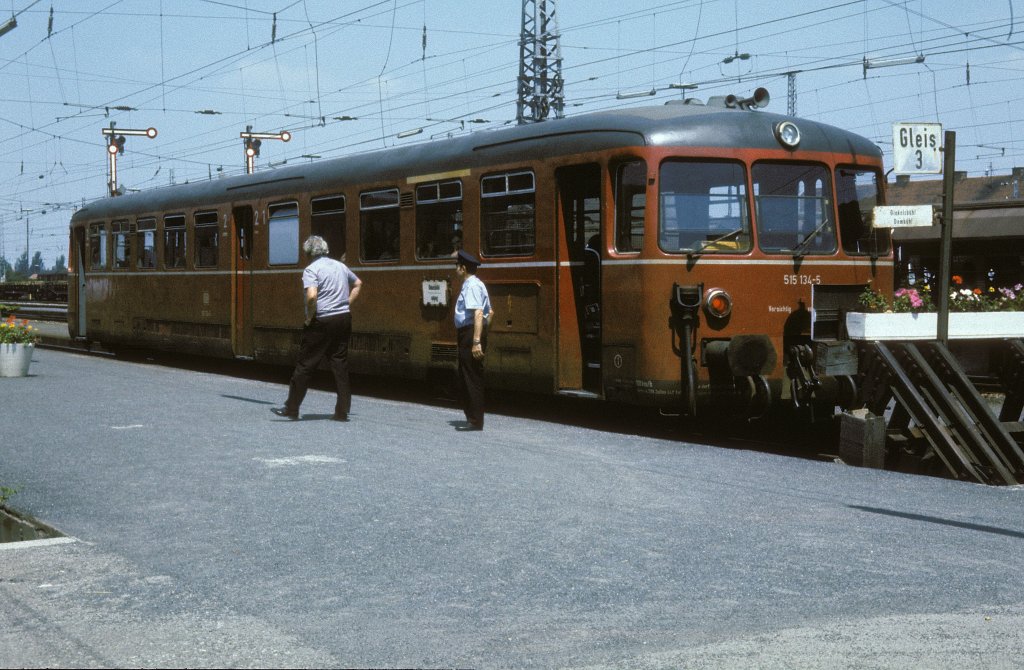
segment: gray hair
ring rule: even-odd
[[[303,247],[304,252],[313,257],[327,256],[329,253],[328,243],[320,236],[312,235],[304,242]]]

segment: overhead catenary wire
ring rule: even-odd
[[[229,86],[212,86],[208,83],[230,71],[237,71],[241,68],[255,68],[264,58],[258,43],[240,58],[211,64],[186,76],[179,74],[169,79],[161,72],[159,90],[151,88],[151,95],[159,101],[158,108],[169,114],[193,113],[172,103],[165,96],[176,95],[178,91],[206,90],[211,95],[230,95],[236,102],[235,107],[221,105],[223,123],[209,124],[205,123],[192,138],[167,138],[156,153],[135,148],[131,158],[141,164],[152,161],[201,167],[205,179],[210,154],[235,144],[233,140],[223,138],[225,133],[238,125],[230,116],[247,111],[237,109],[256,100],[251,96],[258,96],[261,104],[251,106],[244,118],[257,117],[275,125],[282,122],[290,128],[316,130],[317,117],[327,117],[327,126],[344,122],[331,120],[332,116],[348,116],[371,117],[367,111],[375,106],[383,123],[386,114],[388,123],[394,123],[397,131],[424,124],[421,119],[429,117],[469,116],[473,109],[477,114],[490,116],[511,104],[513,88],[500,80],[501,69],[514,72],[514,57],[486,67],[476,65],[481,59],[460,55],[464,48],[432,49],[428,55],[420,43],[426,20],[421,21],[414,27],[399,24],[394,9],[397,1],[373,3],[388,6],[381,14],[389,14],[387,22],[375,21],[378,26],[390,30],[393,38],[399,34],[415,34],[420,53],[416,59],[409,58],[393,66],[390,61],[377,77],[388,79],[386,99],[382,99],[379,87],[373,101],[358,96],[359,81],[341,88],[336,87],[304,97],[318,100],[317,112],[306,115],[300,114],[301,88],[278,84],[278,92],[268,95],[261,88],[257,77],[247,77],[249,86],[244,96],[239,88],[232,92]],[[759,29],[758,39],[773,32],[761,28],[768,23],[743,25],[736,21],[726,32],[726,39],[717,41],[713,31],[701,35],[699,29],[684,39],[666,40],[666,44],[658,44],[656,38],[642,49],[625,42],[622,49],[616,50],[623,79],[635,78],[639,67],[652,71],[658,80],[658,70],[670,63],[676,73],[687,53],[700,56],[735,51],[739,36],[746,42],[749,36],[746,31]],[[95,119],[85,117],[104,107],[130,102],[142,113],[153,104],[140,102],[147,96],[132,92],[119,99],[97,100],[91,111],[82,110],[73,118],[48,126],[42,122],[24,123],[24,119],[18,120],[26,131],[19,140],[26,145],[21,154],[33,150],[34,141],[29,139],[38,128],[46,131],[39,138],[41,146],[66,138],[73,143],[87,133],[95,133]],[[587,110],[607,109],[617,106],[606,77],[602,83],[591,83],[589,75],[599,69],[607,58],[591,45],[582,44],[578,52],[599,56],[566,61],[567,87],[580,92],[572,97],[574,102],[583,103],[576,109]],[[370,136],[361,122],[350,126],[355,131],[344,137],[326,136],[321,139],[314,133],[303,136],[317,152],[327,155],[366,150],[379,142],[385,126]],[[307,50],[313,46],[314,35],[308,31],[311,22],[317,24],[316,40],[321,44],[335,25],[340,29],[355,26],[350,22],[332,20],[321,22],[279,16],[280,25],[292,26],[295,30],[284,31],[278,38],[278,58],[288,53],[281,48],[282,40],[293,34],[295,49]],[[584,22],[562,27],[562,35],[570,38],[591,26],[599,27],[627,16],[648,17],[654,22],[655,16],[678,10],[703,11],[704,2],[694,0],[663,4],[644,10],[617,13],[616,17],[589,18]],[[795,14],[788,15],[788,24],[780,24],[778,34],[805,29],[807,25],[826,17],[821,23],[825,25],[835,16],[864,9],[864,4],[845,2],[818,8],[823,13],[805,20]],[[805,55],[794,51],[794,58],[802,59],[818,72],[837,71],[854,66],[858,49],[849,49],[845,62],[839,62],[833,57],[808,49]],[[997,30],[1000,37],[1014,32],[1011,23],[992,24],[979,33],[987,40],[973,38],[974,28],[969,29],[973,36],[967,47],[970,53],[984,53],[976,48],[987,41],[994,49],[1007,46],[990,41]],[[952,54],[949,42],[943,47],[940,33],[936,32],[931,35],[936,52],[929,51],[929,64],[937,74],[950,68],[937,61],[940,50]],[[699,78],[704,96],[729,85],[728,81],[706,70]],[[780,75],[780,69],[774,67],[770,57],[762,54],[758,70],[750,75],[769,81]],[[227,10],[240,9],[270,27],[270,15],[259,13],[238,3],[210,3],[201,4],[218,5]],[[446,63],[456,58],[463,63],[464,73],[459,76],[431,77],[432,73],[442,73]],[[491,41],[488,49],[481,49],[482,54],[499,52],[503,45],[515,43],[511,30],[509,35]],[[927,31],[923,30],[914,39],[914,49],[929,49]],[[27,179],[16,187],[25,192],[42,192],[46,187],[28,183]],[[986,79],[983,74],[991,66],[981,61],[976,69],[972,58],[972,67],[979,81]],[[887,103],[888,97],[873,95],[870,99],[873,104],[879,105]],[[123,4],[109,3],[116,6],[112,10],[124,15],[131,15]],[[415,87],[407,86],[412,73],[423,81]],[[22,59],[22,69],[36,70],[40,63],[28,63]],[[443,89],[452,82],[460,82],[458,92]],[[643,60],[641,64],[625,61],[626,54]],[[190,14],[186,6],[172,10],[181,15]],[[679,75],[671,74],[660,77],[663,84]],[[566,39],[562,49],[579,49]],[[896,75],[888,73],[877,77],[876,81],[883,81]],[[809,114],[819,116],[823,113],[820,107],[816,110],[809,110]],[[889,4],[905,14],[904,5]],[[56,77],[59,69],[54,65],[50,76]],[[264,48],[263,55],[272,57],[270,50]],[[504,95],[505,98],[489,98],[492,94]],[[139,89],[144,89],[149,82],[140,82]],[[957,36],[961,49],[965,38]],[[92,174],[102,174],[102,169],[94,169]],[[942,26],[930,23],[937,30],[943,30]],[[66,22],[58,22],[59,27],[65,29]],[[883,42],[873,41],[874,46],[879,47]],[[786,70],[792,69],[792,64],[786,62]],[[47,115],[40,113],[36,115],[40,120]],[[897,48],[894,40],[888,49]],[[74,163],[69,163],[73,170],[78,170]],[[500,123],[502,118],[499,114],[495,123]],[[61,32],[56,29],[52,35],[56,36]],[[426,109],[428,103],[430,112],[418,111]],[[907,43],[904,38],[898,48]],[[74,31],[64,34],[73,37]],[[359,28],[366,28],[365,21]],[[415,70],[409,68],[415,62]],[[468,88],[466,82],[474,82]],[[187,169],[180,174],[189,174]]]

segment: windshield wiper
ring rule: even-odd
[[[724,234],[711,240],[705,240],[699,242],[700,247],[697,251],[698,253],[703,251],[710,246],[718,244],[736,236],[744,232],[742,227]]]
[[[827,227],[830,222],[828,218],[825,218],[822,222],[801,241],[797,246],[793,248],[792,253],[795,258],[803,256],[806,249],[813,240]]]

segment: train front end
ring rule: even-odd
[[[616,219],[618,249],[627,235],[637,255],[606,264],[604,389],[609,397],[661,407],[688,416],[721,415],[721,410],[753,418],[782,405],[829,412],[856,399],[855,365],[832,366],[822,359],[855,358],[855,353],[843,337],[843,313],[856,309],[857,299],[867,286],[891,295],[893,280],[892,248],[889,231],[872,226],[872,207],[882,203],[884,179],[880,149],[863,137],[819,123],[756,111],[757,96],[748,100],[714,99],[674,130],[657,137],[646,154],[646,195],[642,228],[625,226],[621,210]],[[616,196],[622,210],[621,186]]]

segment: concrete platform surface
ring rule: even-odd
[[[299,422],[280,420],[267,410],[284,399],[288,370],[275,382],[50,350],[38,350],[28,378],[0,379],[0,483],[20,490],[7,504],[65,531],[71,540],[0,544],[0,667],[135,667],[826,668],[1020,668],[1024,662],[1024,489],[990,487],[491,414],[482,433],[458,432],[462,413],[450,408],[357,395],[348,424],[328,421],[334,400],[326,391],[310,391]]]

